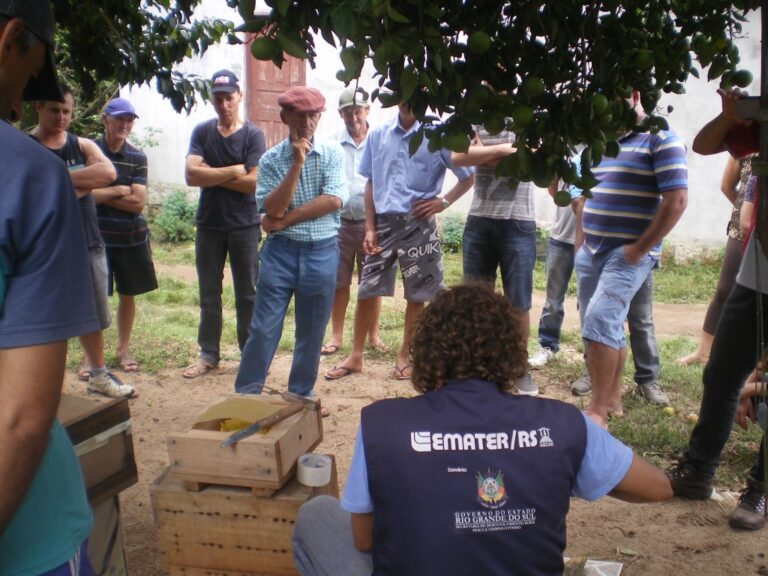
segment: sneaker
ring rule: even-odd
[[[738,506],[729,516],[729,523],[732,528],[748,530],[757,530],[761,528],[765,525],[766,501],[765,492],[763,483],[748,478],[747,485],[740,495]]]
[[[537,384],[533,380],[529,372],[522,377],[515,380],[515,386],[516,394],[520,395],[535,396],[539,395],[539,389]]]
[[[135,392],[134,388],[121,382],[119,378],[109,371],[98,376],[91,376],[88,383],[88,393],[99,393],[114,398],[130,398],[134,396]]]
[[[698,500],[708,500],[711,496],[714,489],[713,481],[711,477],[706,477],[699,473],[684,457],[680,457],[677,463],[670,468],[666,472],[672,486],[674,496],[682,498]]]
[[[670,401],[664,392],[660,387],[657,381],[644,384],[638,384],[636,390],[636,394],[642,396],[649,404],[660,406],[670,406]]]
[[[555,352],[551,349],[547,347],[539,347],[538,351],[528,358],[528,363],[531,368],[537,368],[545,366],[550,359],[555,355]]]
[[[592,388],[591,382],[591,378],[588,372],[584,374],[572,382],[570,388],[572,394],[578,396],[582,396],[586,395],[590,393]]]

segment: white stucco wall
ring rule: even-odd
[[[140,137],[143,127],[160,128],[159,147],[146,150],[149,160],[150,182],[163,185],[184,185],[184,160],[192,128],[198,123],[213,116],[212,106],[201,101],[190,115],[176,113],[171,106],[156,93],[154,86],[124,89],[124,95],[133,101],[140,116],[134,128]],[[719,190],[720,176],[726,160],[725,155],[703,157],[689,152],[689,201],[686,213],[668,238],[668,243],[694,249],[703,246],[721,246],[725,240],[725,227],[730,214],[730,206]],[[670,125],[681,137],[689,148],[696,133],[703,124],[718,113],[721,103],[715,92],[718,83],[690,77],[685,95],[665,95],[661,102],[663,109],[669,104],[675,108],[668,118]],[[335,79],[335,73],[341,67],[337,49],[317,38],[318,64],[316,69],[307,66],[307,84],[321,90],[327,98],[327,110],[320,122],[317,135],[330,138],[344,126],[335,110],[339,95],[345,87]],[[224,44],[209,49],[203,59],[193,59],[185,64],[184,70],[208,78],[218,69],[229,68],[243,80],[245,51],[243,47]],[[742,67],[758,72],[760,59],[759,11],[745,27],[743,37],[737,40],[742,59]],[[536,197],[537,219],[542,226],[548,227],[554,215],[554,204],[543,189]],[[197,14],[239,20],[237,14],[218,0],[206,0]],[[383,109],[374,101],[369,119],[372,125],[392,117],[395,109]],[[364,70],[361,84],[369,91],[377,86],[369,64]],[[471,199],[471,191],[450,209],[466,213]],[[456,181],[449,172],[445,185],[450,188]],[[750,88],[754,94],[760,89],[756,80]]]

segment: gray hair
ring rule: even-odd
[[[25,27],[18,41],[22,53],[25,53],[41,41],[35,34]],[[1,14],[0,15],[0,27],[4,26],[11,18],[11,17]]]

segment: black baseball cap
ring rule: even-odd
[[[211,79],[212,86],[210,91],[214,94],[219,93],[230,93],[239,92],[240,90],[237,76],[229,70],[223,69],[214,73]]]
[[[54,39],[54,21],[49,0],[0,0],[0,15],[22,20],[26,28],[47,45],[44,68],[36,75],[30,78],[24,90],[23,95],[23,100],[46,100],[63,101],[64,97],[58,81],[53,57]]]

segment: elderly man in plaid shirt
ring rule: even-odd
[[[280,338],[285,315],[291,296],[295,296],[295,343],[293,361],[288,384],[289,392],[311,397],[318,370],[321,347],[333,300],[339,256],[336,236],[340,223],[340,210],[347,197],[344,173],[344,156],[340,144],[314,139],[314,133],[325,105],[325,98],[315,88],[293,87],[279,96],[278,103],[281,107],[281,119],[289,128],[289,137],[268,151],[260,160],[256,194],[259,210],[263,214],[261,226],[268,235],[260,253],[260,271],[249,337],[244,349],[234,389],[239,392],[260,394]]]

